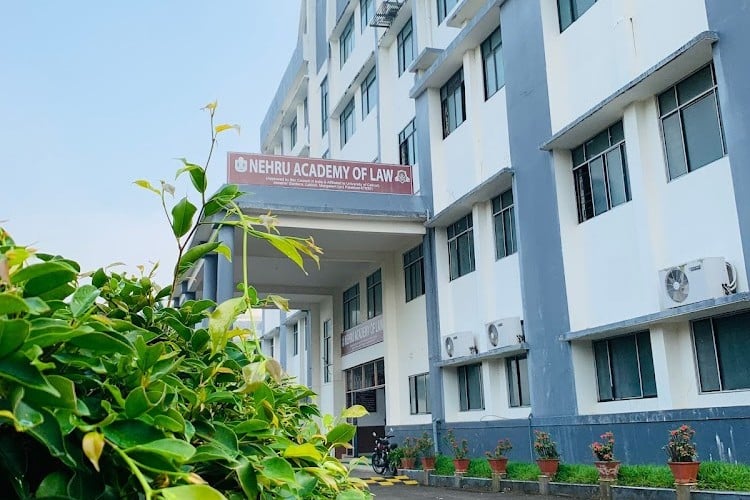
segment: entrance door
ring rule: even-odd
[[[354,449],[348,451],[355,456],[371,453],[375,444],[373,432],[379,437],[384,435],[386,420],[385,386],[384,363],[383,358],[346,370],[345,375],[347,394],[347,406],[361,405],[368,411],[368,415],[351,421],[358,427],[352,444]]]

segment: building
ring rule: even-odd
[[[313,158],[324,166],[338,160],[411,165],[412,194],[357,192],[335,183],[324,189],[274,186],[267,169],[264,185],[244,186],[243,206],[250,213],[276,212],[282,233],[313,238],[325,251],[320,267],[304,275],[269,248],[251,247],[249,276],[260,292],[286,295],[297,312],[268,330],[266,345],[288,370],[318,393],[322,410],[336,414],[345,404],[362,403],[373,412],[358,422],[357,450],[369,451],[372,431],[392,430],[400,437],[430,432],[439,438],[448,428],[470,441],[472,456],[480,456],[501,436],[514,442],[513,459],[530,461],[532,430],[548,429],[568,462],[591,461],[588,444],[610,429],[618,439],[616,454],[626,462],[662,462],[668,430],[686,422],[696,428],[701,460],[750,460],[750,264],[750,145],[750,70],[745,58],[750,42],[750,1],[698,0],[301,0],[300,39],[261,128],[262,154]],[[228,298],[241,269],[216,260],[206,263],[195,284],[204,296]],[[239,253],[240,242],[224,227],[219,235]]]

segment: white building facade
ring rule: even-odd
[[[355,451],[369,452],[372,432],[394,431],[400,437],[432,433],[440,444],[447,428],[470,441],[472,456],[481,456],[501,437],[514,442],[513,459],[530,460],[533,429],[550,431],[567,462],[589,462],[588,444],[610,429],[618,439],[617,457],[627,462],[663,462],[667,431],[686,422],[696,428],[701,459],[750,461],[750,195],[750,114],[750,70],[744,53],[750,42],[750,1],[694,0],[301,0],[300,40],[261,129],[262,154],[411,166],[412,195],[249,185],[241,202],[248,213],[277,213],[281,233],[313,238],[324,250],[320,268],[298,273],[271,249],[251,249],[250,280],[260,292],[286,295],[297,312],[267,325],[264,348],[318,395],[322,411],[337,414],[346,404],[364,404],[372,414],[360,420]],[[241,265],[205,262],[200,293],[215,298],[229,297],[241,275]],[[240,242],[224,227],[219,235],[239,253]]]

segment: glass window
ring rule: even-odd
[[[413,31],[412,20],[409,19],[397,36],[398,54],[398,75],[401,76],[414,59]]]
[[[482,380],[481,367],[481,363],[476,364],[466,365],[458,367],[459,401],[460,411],[479,410],[484,409]]]
[[[410,404],[410,414],[427,414],[431,413],[430,407],[429,384],[429,372],[417,375],[411,376],[409,378]]]
[[[647,330],[635,334],[599,341],[593,343],[598,385],[599,401],[605,401],[653,397],[657,395],[650,339],[650,334]]]
[[[344,28],[339,40],[340,56],[340,67],[343,67],[354,49],[354,34],[353,29],[354,22],[353,20],[353,15],[348,21]]]
[[[673,179],[713,162],[726,154],[718,100],[717,87],[713,65],[709,64],[660,94],[657,98],[659,108],[669,179]]]
[[[458,4],[459,0],[437,0],[438,16],[438,24],[441,24],[444,20],[449,12]]]
[[[509,401],[510,407],[515,407],[530,406],[529,382],[528,375],[527,357],[525,354],[521,356],[517,356],[506,359],[506,368],[508,381]]]
[[[321,84],[321,125],[322,135],[325,135],[328,130],[329,104],[328,87],[327,76]]]
[[[449,252],[449,260],[450,280],[458,278],[475,270],[474,248],[473,237],[473,225],[472,214],[469,214],[447,228],[447,232]]]
[[[359,299],[359,284],[356,284],[343,293],[343,320],[344,330],[347,330],[355,326],[359,323],[359,312],[360,308]]]
[[[446,137],[462,123],[466,120],[465,107],[463,67],[452,76],[440,90],[441,98],[441,106],[443,126],[443,137]]]
[[[376,72],[374,67],[365,78],[361,86],[362,112],[362,118],[363,120],[377,104]]]
[[[303,114],[304,126],[306,129],[309,125],[309,121],[308,102],[307,98],[306,96],[303,102]]]
[[[403,254],[404,273],[405,283],[405,300],[408,302],[425,293],[424,272],[423,245],[419,244],[418,246]]]
[[[360,19],[361,31],[362,33],[369,24],[375,13],[374,4],[374,0],[360,0]]]
[[[580,17],[597,1],[595,0],[558,0],[558,6],[560,30],[562,32]]]
[[[399,134],[399,151],[400,163],[404,165],[413,165],[417,163],[416,154],[416,146],[415,142],[416,138],[415,120],[413,118]]]
[[[323,346],[324,382],[327,383],[332,381],[333,372],[332,329],[332,321],[329,319],[323,323]]]
[[[495,233],[496,260],[515,253],[517,249],[515,230],[514,207],[512,190],[507,190],[492,200],[492,205]]]
[[[621,120],[572,150],[574,182],[575,187],[579,222],[583,222],[631,199],[627,166],[623,126]]]
[[[340,120],[340,141],[341,149],[346,144],[353,135],[355,131],[355,113],[354,96],[352,98],[341,113]]]
[[[293,333],[292,338],[293,336],[293,355],[296,355],[295,356],[299,354],[299,326],[297,322],[295,322],[292,327]]]
[[[367,290],[367,315],[368,319],[373,318],[382,314],[383,305],[382,304],[382,291],[381,270],[379,269],[366,278]]]
[[[693,337],[700,382],[701,392],[708,392],[750,389],[750,364],[746,361],[750,355],[750,312],[727,316],[711,318],[692,322]]]
[[[504,70],[502,52],[502,43],[500,26],[481,44],[482,55],[484,64],[484,81],[485,99],[488,99],[504,86]]]
[[[296,145],[297,141],[297,121],[296,116],[295,118],[290,125],[290,147],[292,148]]]

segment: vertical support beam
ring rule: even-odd
[[[549,495],[551,477],[547,475],[538,475],[539,489],[540,495]]]
[[[203,299],[215,301],[217,300],[217,267],[218,255],[215,253],[210,253],[204,257],[203,274]]]
[[[216,290],[217,302],[221,303],[233,297],[235,288],[234,275],[234,264],[223,258],[217,260],[217,279]],[[234,250],[234,226],[221,226],[219,229],[218,240],[228,247],[233,257],[233,261],[237,261]]]
[[[287,348],[287,339],[289,330],[285,323],[287,316],[286,312],[280,309],[279,340],[279,357],[280,363],[282,367],[286,372],[287,368],[287,359],[288,355]]]

